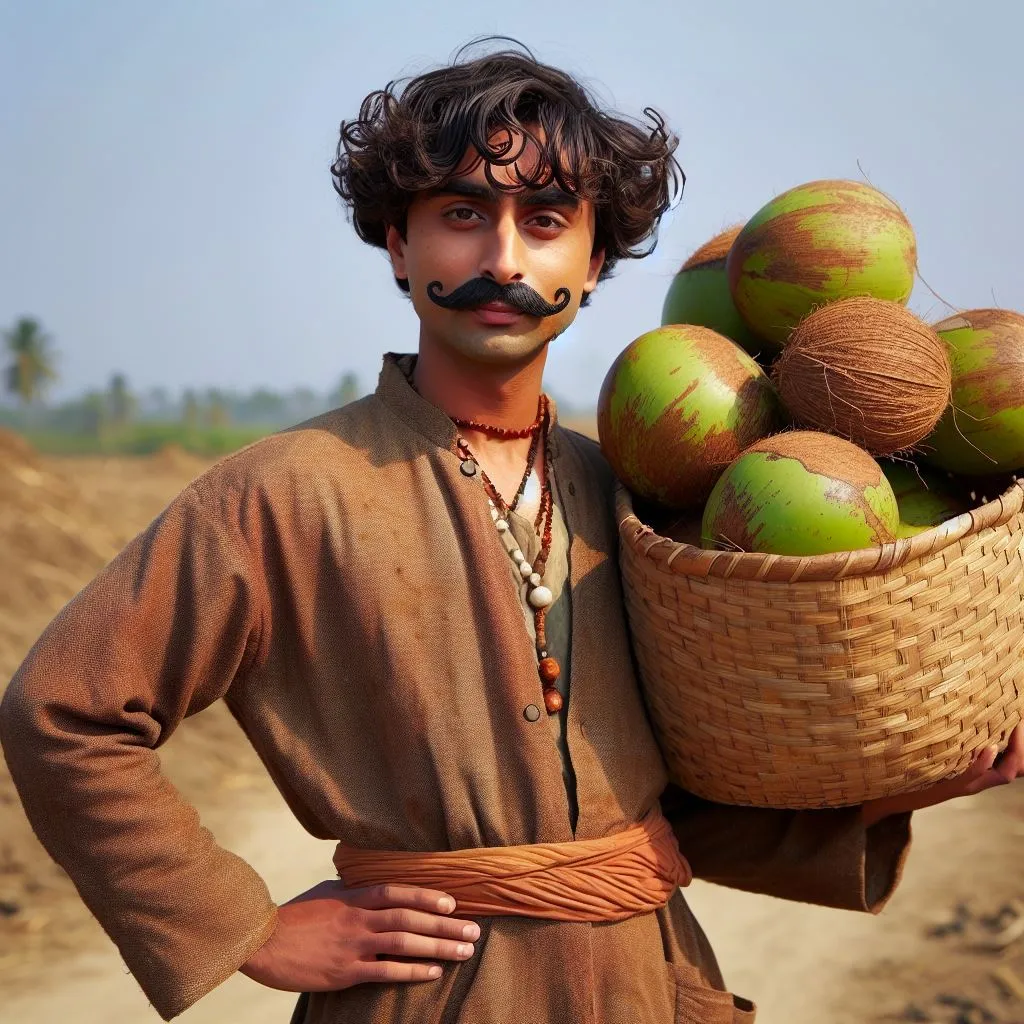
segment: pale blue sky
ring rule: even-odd
[[[133,386],[328,387],[348,368],[374,384],[383,351],[415,349],[417,320],[395,287],[383,255],[357,241],[328,177],[340,120],[354,115],[363,96],[389,79],[438,65],[476,34],[497,32],[520,37],[541,59],[580,74],[605,102],[630,115],[654,105],[681,138],[679,157],[689,177],[682,205],[665,218],[655,255],[624,264],[551,351],[547,385],[574,404],[591,405],[612,358],[634,337],[658,324],[663,294],[681,260],[720,228],[749,216],[774,194],[815,177],[859,177],[858,165],[905,208],[917,232],[922,275],[949,301],[965,307],[993,305],[1024,310],[1024,278],[1019,247],[1024,236],[1024,74],[1022,5],[994,0],[833,4],[788,0],[770,4],[719,0],[616,3],[349,2],[345,0],[0,0],[0,326],[25,313],[39,317],[58,341],[62,379],[55,398],[105,383],[113,371],[125,372]],[[935,318],[945,309],[919,285],[911,307]]]

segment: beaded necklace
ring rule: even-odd
[[[551,544],[553,509],[553,496],[550,484],[551,451],[550,438],[550,415],[547,396],[542,394],[539,401],[537,418],[530,427],[517,429],[493,426],[476,421],[453,418],[453,422],[463,429],[472,429],[489,436],[505,439],[532,437],[524,478],[511,502],[507,504],[474,455],[467,441],[460,434],[457,439],[457,448],[463,474],[472,477],[479,472],[488,500],[492,520],[508,553],[529,585],[528,602],[533,609],[539,674],[542,684],[545,708],[550,716],[563,707],[563,699],[555,684],[562,671],[557,660],[548,654],[545,621],[548,610],[553,600],[552,591],[542,583]],[[512,534],[508,520],[509,513],[515,510],[532,473],[541,443],[545,452],[545,469],[538,512],[533,525],[541,540],[540,552],[531,566]]]

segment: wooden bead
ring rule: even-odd
[[[555,713],[561,709],[563,705],[563,700],[561,694],[555,689],[546,689],[544,692],[544,700],[546,709],[549,714]]]
[[[560,675],[560,667],[556,659],[551,657],[545,657],[539,663],[538,667],[540,676],[545,684],[551,684],[556,681]]]

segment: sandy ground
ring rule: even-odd
[[[1005,998],[993,972],[1010,968],[1010,978],[1024,978],[1024,954],[1011,945],[1005,953],[973,952],[964,936],[927,938],[928,929],[952,920],[955,903],[969,900],[980,914],[994,913],[1012,891],[1024,897],[1024,884],[1017,851],[1024,838],[1024,794],[1007,790],[919,814],[914,849],[903,885],[881,916],[861,915],[790,903],[695,882],[687,895],[717,951],[731,987],[757,1001],[762,1024],[862,1024],[869,1021],[908,1020],[1024,1021],[1024,1000]],[[55,957],[49,969],[38,963],[34,982],[8,991],[0,1010],[0,1021],[91,1024],[150,1022],[159,1020],[97,927],[80,955]],[[285,808],[268,799],[268,806],[247,814],[247,830],[232,847],[260,870],[276,899],[285,899],[319,881],[330,861],[330,845],[304,835]],[[294,996],[264,989],[238,974],[177,1019],[190,1024],[218,1024],[227,1020],[269,1024],[288,1021]],[[907,1007],[934,1012],[948,1010],[936,1001],[943,995],[969,1001],[1000,1016],[907,1016]]]
[[[914,846],[903,883],[884,913],[875,917],[800,905],[694,882],[687,895],[718,954],[731,989],[757,1001],[761,1024],[850,1024],[875,1021],[1024,1022],[1024,787],[1023,783],[917,814]],[[43,460],[0,435],[0,570],[10,586],[0,587],[0,681],[7,679],[53,614],[204,465],[174,451],[148,460]],[[158,1021],[112,946],[79,901],[66,876],[50,862],[31,834],[4,768],[0,768],[0,1023],[89,1024]],[[330,844],[311,839],[297,826],[233,722],[218,705],[185,724],[164,750],[165,771],[196,804],[216,836],[260,870],[276,899],[284,900],[330,874]],[[178,1019],[196,1024],[230,1021],[287,1022],[295,996],[269,991],[237,975]]]

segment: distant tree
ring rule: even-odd
[[[117,373],[112,376],[108,386],[107,399],[110,424],[116,428],[123,428],[133,419],[136,409],[136,401],[129,389],[126,377],[122,373]]]
[[[163,386],[155,386],[148,389],[141,407],[147,416],[163,420],[168,419],[172,412],[173,407],[169,390]]]
[[[282,423],[287,417],[287,403],[283,396],[266,388],[260,388],[255,390],[249,395],[237,400],[235,404],[236,418],[245,422],[269,425]]]
[[[200,404],[197,396],[194,390],[189,388],[183,392],[182,401],[182,423],[190,430],[194,430],[199,426],[200,416]]]
[[[313,416],[320,412],[323,404],[321,397],[312,389],[305,386],[294,388],[288,395],[289,416],[296,420],[303,420]]]
[[[332,408],[346,405],[360,398],[361,391],[357,375],[351,372],[347,372],[342,375],[337,386],[328,396],[328,403]]]
[[[6,368],[6,386],[8,391],[17,396],[22,405],[26,406],[40,398],[49,384],[57,378],[54,366],[55,358],[52,347],[52,339],[43,331],[39,321],[29,317],[23,317],[16,321],[12,328],[4,332],[5,346],[11,361]]]
[[[224,427],[230,422],[231,416],[228,396],[219,389],[212,388],[207,390],[206,397],[206,422],[209,427],[214,428]]]

